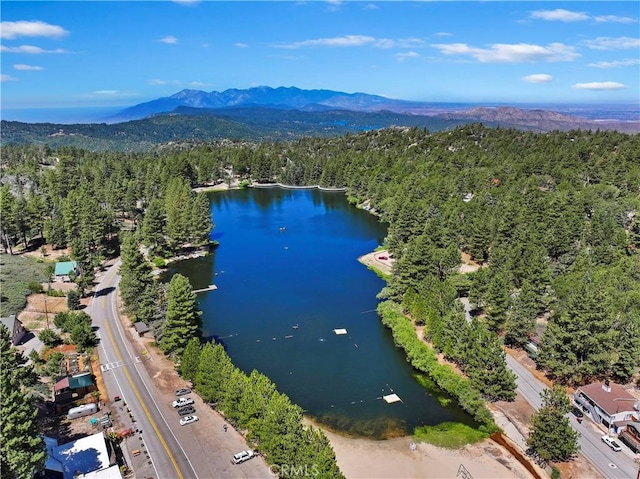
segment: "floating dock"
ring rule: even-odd
[[[208,287],[192,291],[195,293],[199,293],[207,291],[216,290],[217,288],[218,287],[214,284],[212,284],[208,286]]]

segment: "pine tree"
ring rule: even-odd
[[[206,193],[197,193],[193,201],[191,228],[191,237],[194,244],[204,244],[208,243],[210,239],[209,236],[213,228],[212,214],[209,200]]]
[[[579,433],[570,426],[569,420],[566,416],[571,409],[571,404],[562,386],[555,385],[552,389],[546,389],[541,393],[542,407],[532,416],[532,428],[526,445],[545,461],[566,461],[572,458],[577,452],[579,448],[577,441]]]
[[[521,289],[513,299],[507,314],[505,341],[508,344],[520,346],[524,346],[535,329],[535,321],[538,311],[538,297],[530,282],[526,278],[523,282]]]
[[[192,193],[188,182],[182,178],[177,177],[170,180],[166,193],[165,200],[166,222],[166,232],[168,245],[171,251],[176,251],[183,244],[187,242],[190,235],[191,222],[192,218]]]
[[[200,328],[201,326],[201,312],[197,309],[196,297],[188,278],[180,274],[175,274],[170,281],[167,296],[168,305],[166,319],[163,326],[163,334],[160,343],[161,349],[167,354],[181,355],[188,341],[193,337],[200,338],[201,334]]]
[[[487,323],[490,329],[497,332],[503,329],[506,320],[508,307],[510,300],[511,284],[509,280],[509,275],[499,269],[492,274],[487,289],[485,310]]]
[[[613,316],[605,293],[600,286],[586,277],[575,287],[562,311],[552,317],[543,335],[537,357],[538,365],[548,370],[551,375],[564,383],[580,384],[611,371],[615,356],[616,346],[615,342],[616,332],[614,328]]]
[[[145,212],[142,228],[142,239],[146,246],[148,246],[153,253],[162,255],[166,247],[165,230],[166,221],[165,216],[164,204],[162,200],[158,198],[154,198],[150,202]]]
[[[467,351],[465,357],[464,369],[474,387],[489,401],[495,401],[502,400],[511,401],[515,398],[516,380],[515,374],[506,367],[506,355],[502,347],[502,343],[498,335],[487,329],[485,325],[474,319],[469,327]]]
[[[36,421],[37,409],[32,405],[26,392],[25,388],[33,378],[33,373],[29,366],[25,366],[26,360],[11,344],[9,330],[1,324],[0,329],[0,386],[2,393],[0,399],[0,455],[2,462],[2,475],[12,478],[21,479],[31,479],[35,473],[43,469],[46,458],[46,452],[43,439],[39,434]]]
[[[126,232],[123,236],[123,240],[121,248],[121,265],[119,269],[121,279],[119,284],[120,294],[126,310],[137,317],[139,311],[143,304],[147,304],[148,301],[141,303],[142,298],[152,300],[149,296],[152,294],[151,287],[154,281],[151,275],[151,267],[146,261],[140,251],[135,235]]]
[[[202,346],[200,340],[195,337],[189,340],[182,355],[179,368],[181,376],[186,380],[195,383]]]
[[[196,373],[196,389],[204,401],[217,403],[224,397],[231,376],[234,368],[228,356],[221,345],[209,342],[204,345],[200,354],[197,372]]]

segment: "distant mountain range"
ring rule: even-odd
[[[360,93],[347,93],[329,90],[305,90],[293,87],[282,87],[274,88],[262,86],[248,89],[229,89],[222,92],[213,91],[209,92],[185,89],[171,96],[160,98],[133,106],[122,111],[108,120],[125,121],[144,118],[153,114],[170,112],[179,107],[214,109],[240,107],[245,108],[259,106],[279,110],[324,111],[328,110],[375,111],[387,110],[399,112],[420,107],[420,103],[389,99],[384,97]]]
[[[393,126],[426,128],[432,131],[439,131],[474,122],[480,122],[488,126],[498,126],[540,132],[555,130],[587,129],[614,130],[626,133],[640,133],[638,105],[589,106],[585,105],[551,106],[547,108],[531,108],[497,105],[480,107],[467,104],[414,102],[361,93],[349,93],[327,90],[304,90],[293,87],[272,88],[264,86],[242,90],[236,89],[207,92],[196,90],[183,90],[173,95],[132,106],[107,119],[105,123],[76,124],[30,123],[2,121],[0,138],[2,145],[17,144],[48,144],[52,147],[74,146],[97,150],[146,150],[162,143],[186,141],[210,141],[225,138],[232,138],[256,141],[294,139],[306,136],[332,136]]]

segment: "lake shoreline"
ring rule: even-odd
[[[446,477],[457,477],[461,466],[468,470],[474,478],[516,478],[520,479],[533,477],[506,449],[489,439],[457,449],[446,449],[422,442],[417,442],[410,436],[378,440],[348,436],[328,429],[305,416],[305,423],[323,432],[329,440],[335,453],[337,463],[345,477],[351,479],[407,479],[419,477],[426,479],[438,479]]]

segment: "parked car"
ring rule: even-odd
[[[177,411],[180,416],[183,416],[192,414],[195,412],[195,408],[193,406],[189,405],[181,407],[177,410]]]
[[[186,416],[180,419],[180,425],[184,426],[195,422],[198,421],[198,417],[196,415],[192,415],[190,416]]]
[[[619,443],[617,442],[612,438],[607,435],[603,435],[601,439],[606,444],[613,450],[617,452],[620,452],[622,448],[621,447]]]
[[[584,417],[584,413],[583,412],[579,407],[575,406],[573,406],[572,411],[573,415],[577,417],[578,418],[582,418]]]
[[[255,456],[255,452],[252,450],[244,450],[234,455],[231,462],[234,464],[239,464],[248,460]]]
[[[178,396],[182,396],[191,393],[191,389],[186,388],[182,388],[175,391],[175,395]]]
[[[175,408],[181,407],[189,405],[194,404],[194,400],[191,398],[180,398],[174,401],[173,400],[172,406]]]

